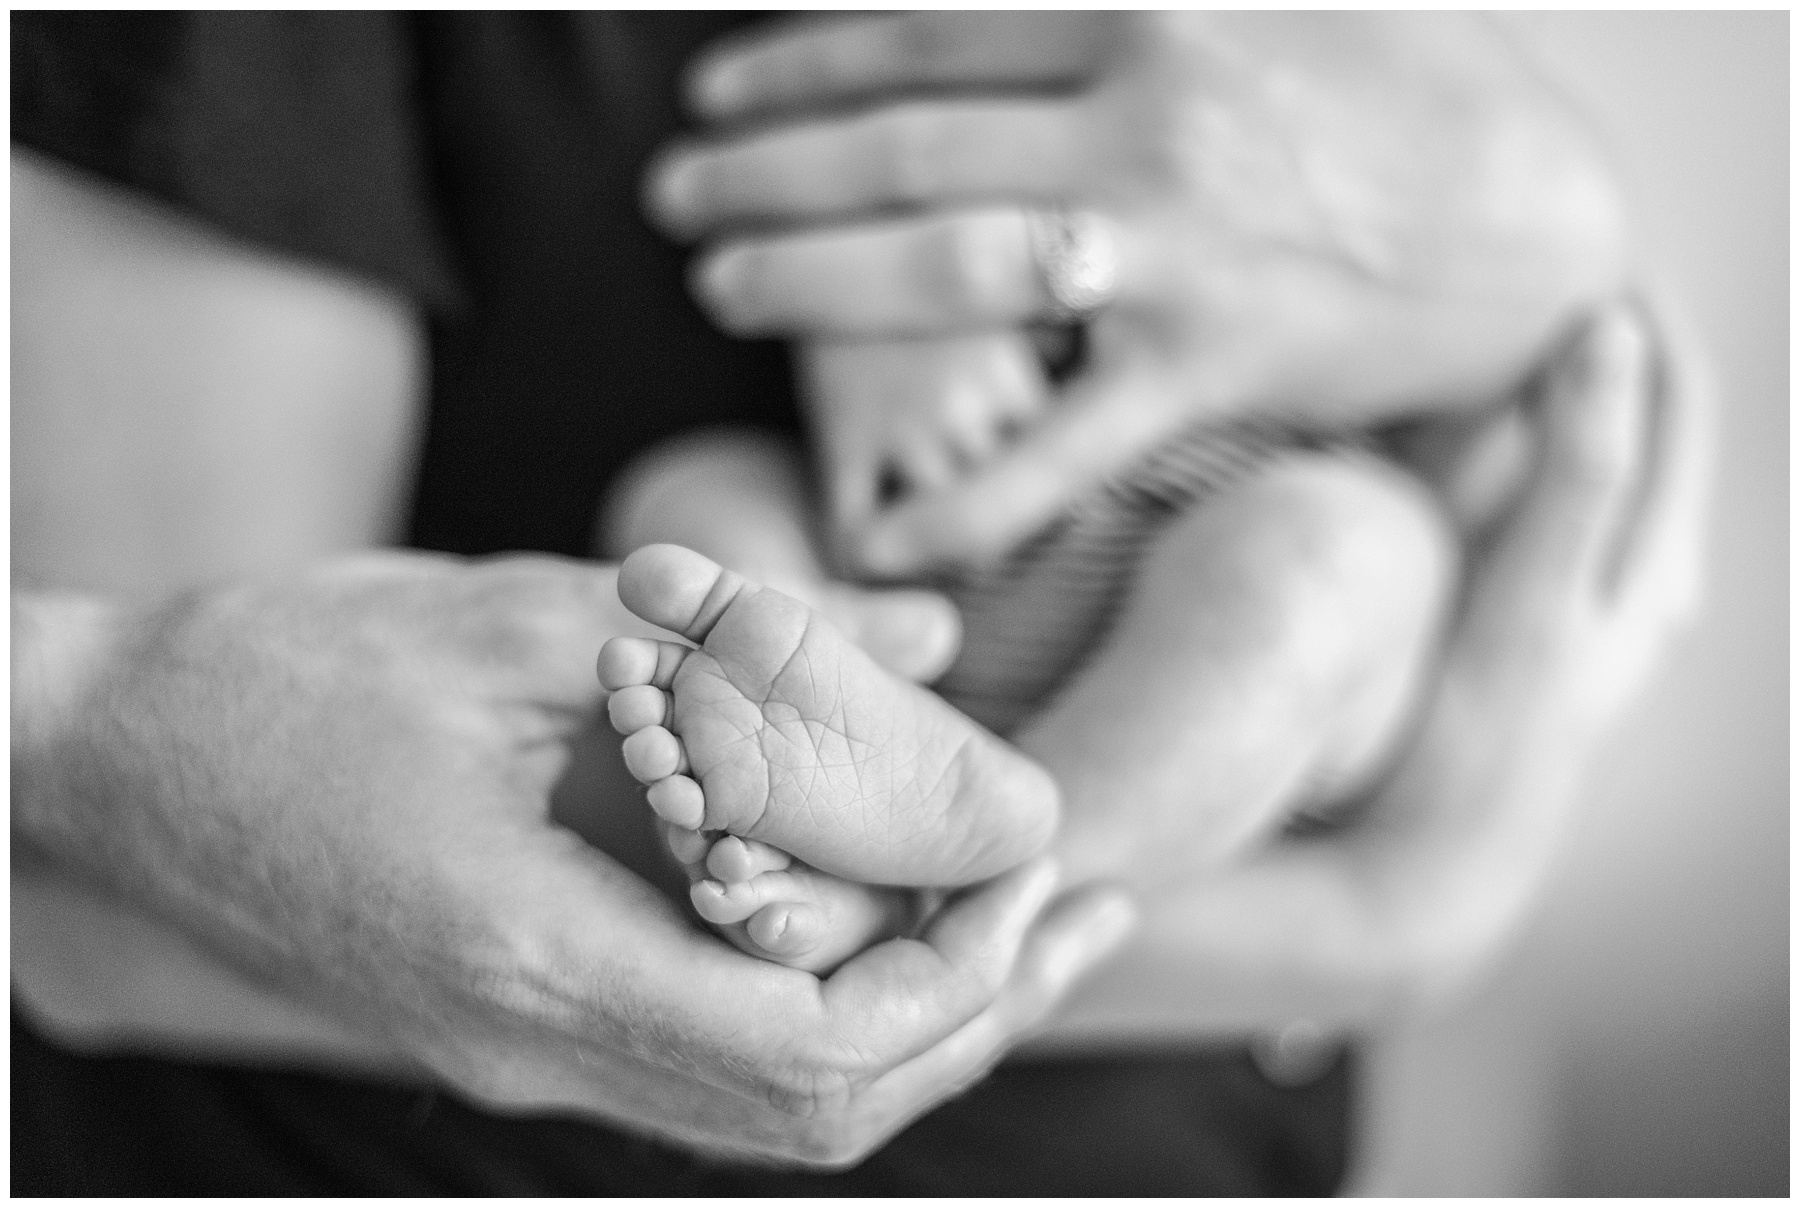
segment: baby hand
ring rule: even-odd
[[[815,341],[802,345],[798,356],[802,391],[813,425],[830,537],[835,554],[851,568],[871,570],[862,544],[872,523],[884,512],[952,489],[1014,443],[1042,414],[1051,389],[1038,351],[1028,333],[1017,329],[946,338],[892,341]]]

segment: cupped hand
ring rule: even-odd
[[[1502,395],[1575,311],[1613,288],[1620,269],[1621,226],[1609,181],[1584,137],[1491,29],[1463,15],[1208,13],[934,14],[832,21],[734,44],[705,57],[692,72],[694,107],[714,122],[756,118],[756,125],[669,151],[646,181],[650,209],[672,230],[719,239],[695,267],[696,291],[722,325],[737,333],[854,341],[996,332],[1043,318],[1052,307],[1028,229],[1032,207],[1071,206],[1099,215],[1118,254],[1115,299],[1087,324],[1086,359],[1029,437],[956,485],[873,515],[857,541],[868,569],[897,573],[993,556],[1041,524],[1075,494],[1193,419],[1248,412],[1347,425],[1375,414]],[[967,375],[947,371],[923,389],[967,389]],[[1017,343],[993,351],[1012,375]]]
[[[873,947],[824,981],[744,956],[694,927],[656,890],[548,819],[548,801],[574,740],[601,704],[592,659],[603,640],[627,626],[609,569],[531,556],[474,564],[396,553],[349,558],[291,582],[201,592],[167,608],[103,618],[81,642],[43,635],[69,616],[15,607],[15,647],[35,657],[15,661],[15,842],[173,922],[232,965],[388,1045],[437,1079],[489,1106],[514,1111],[573,1110],[710,1153],[825,1165],[849,1162],[986,1068],[1122,933],[1129,909],[1108,893],[1069,896],[1049,906],[1055,871],[1040,862],[963,896],[921,936]]]

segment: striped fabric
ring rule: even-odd
[[[1254,425],[1222,426],[1214,422],[1192,427],[1165,444],[1136,467],[1076,502],[1061,518],[1002,565],[948,585],[946,591],[962,610],[965,633],[960,659],[935,686],[944,697],[992,731],[1003,735],[1042,709],[1104,641],[1150,542],[1169,521],[1259,470],[1284,453],[1314,444],[1286,430]]]

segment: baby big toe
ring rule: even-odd
[[[702,641],[748,580],[694,551],[675,545],[651,545],[634,552],[620,565],[618,591],[621,602],[636,615],[650,623],[678,633],[694,641]]]

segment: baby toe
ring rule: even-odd
[[[614,692],[632,686],[650,684],[657,665],[656,642],[647,639],[626,637],[615,637],[607,641],[602,647],[597,660],[597,673],[602,686]]]
[[[687,771],[686,753],[679,739],[667,729],[659,725],[647,727],[627,736],[621,745],[624,761],[631,774],[642,783],[649,784]]]
[[[701,918],[714,925],[727,925],[741,922],[767,903],[752,881],[727,883],[711,879],[702,879],[690,885],[690,900]]]
[[[671,686],[675,673],[691,651],[690,647],[678,643],[631,637],[615,637],[604,643],[597,661],[597,670],[602,686],[612,691],[646,685],[665,690]]]
[[[748,881],[761,873],[786,869],[792,862],[791,855],[779,849],[753,840],[746,840],[736,836],[726,836],[714,844],[706,856],[706,868],[713,876],[724,882]]]
[[[823,912],[813,905],[802,902],[780,902],[763,907],[750,917],[745,930],[755,943],[772,954],[789,958],[803,955],[819,945],[827,934],[827,920]]]
[[[704,862],[711,844],[707,836],[695,829],[676,825],[664,820],[659,823],[665,847],[672,858],[696,879],[706,873]],[[678,793],[686,791],[681,789],[663,789],[661,782],[646,793],[647,797],[665,796],[671,791]],[[660,819],[662,811],[656,810]]]
[[[613,692],[607,703],[609,720],[618,734],[629,735],[652,726],[664,726],[669,719],[670,701],[666,692],[652,685],[644,684],[623,688]]]
[[[672,775],[648,785],[646,800],[654,813],[674,826],[689,831],[699,831],[704,820],[705,798],[699,784],[687,776]],[[693,861],[682,860],[683,864],[698,863],[698,857]]]

